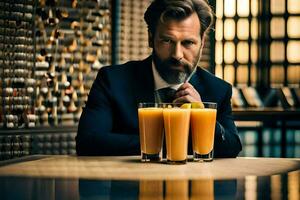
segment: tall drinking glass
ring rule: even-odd
[[[170,164],[182,164],[186,163],[187,159],[188,139],[190,120],[190,108],[183,108],[181,104],[169,103],[171,104],[165,104],[165,108],[163,110],[165,132],[167,155],[167,162]]]
[[[217,105],[216,103],[206,102],[202,102],[200,106],[193,107],[191,110],[191,129],[192,135],[193,153],[194,161],[212,161],[213,159],[213,155],[215,128],[216,123]]]
[[[141,162],[149,162],[154,161],[152,162],[160,161],[162,157],[162,146],[164,126],[163,125],[163,109],[160,104],[154,103],[139,103],[138,113],[139,123],[140,142],[141,152]]]

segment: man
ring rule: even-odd
[[[160,91],[164,88],[174,88],[173,102],[217,102],[217,121],[215,134],[214,151],[215,157],[236,157],[242,148],[231,114],[231,99],[232,89],[229,84],[197,66],[202,53],[205,34],[212,24],[213,18],[211,9],[205,0],[154,0],[145,13],[144,17],[148,26],[149,40],[149,46],[154,49],[152,55],[144,60],[140,61],[133,61],[120,65],[105,67],[100,70],[90,92],[88,101],[80,119],[76,141],[77,155],[140,155],[137,108],[139,102],[157,102],[166,101]],[[189,144],[189,154],[193,153]]]

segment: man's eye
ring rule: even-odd
[[[163,39],[162,42],[165,43],[171,43],[171,40],[169,39]]]
[[[194,42],[192,41],[184,41],[183,40],[182,45],[186,46],[190,46],[194,44]]]

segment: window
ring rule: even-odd
[[[268,1],[258,0],[216,0],[215,60],[215,74],[236,86],[256,86],[265,88],[286,86],[299,87],[300,79],[300,1],[296,0],[272,0]]]

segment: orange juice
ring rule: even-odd
[[[214,198],[214,180],[210,179],[202,179],[204,180],[198,179],[200,180],[192,180],[191,183],[191,198],[189,199],[194,200],[200,199],[213,200]]]
[[[187,180],[167,180],[165,185],[166,187],[165,196],[165,200],[188,200],[189,198],[189,181]]]
[[[148,108],[138,108],[139,126],[140,136],[141,152],[147,154],[159,154],[162,148],[163,130],[163,109],[161,108],[150,107]]]
[[[190,109],[172,108],[164,108],[163,112],[165,131],[166,140],[167,152],[167,160],[170,161],[186,161],[187,157],[188,139],[189,130],[190,116]]]
[[[191,109],[191,123],[193,150],[195,152],[198,154],[209,154],[213,149],[214,140],[214,136],[216,121],[216,116],[217,112],[216,109],[206,108],[201,109],[201,108]]]
[[[163,180],[140,180],[139,183],[139,200],[153,200],[151,199],[159,200],[163,200]]]

